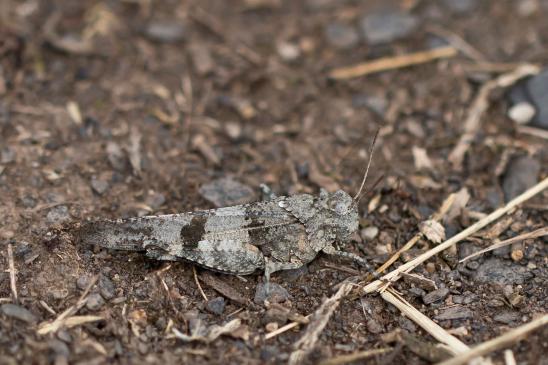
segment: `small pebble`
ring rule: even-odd
[[[286,289],[280,285],[276,283],[270,282],[270,291],[268,296],[266,295],[265,284],[260,282],[257,286],[254,298],[254,302],[257,304],[263,304],[265,300],[267,300],[272,303],[280,303],[284,302],[290,298],[290,295]]]
[[[206,309],[210,312],[217,315],[221,315],[224,312],[225,308],[225,300],[224,298],[219,296],[210,300],[206,303]]]
[[[520,320],[520,316],[519,312],[505,311],[503,312],[495,315],[493,318],[495,321],[506,324],[510,324],[514,322],[516,322]]]
[[[265,329],[267,332],[271,332],[276,331],[279,327],[279,326],[277,322],[271,322],[266,324]]]
[[[147,197],[144,203],[154,210],[156,210],[163,206],[166,201],[166,199],[164,195],[160,193],[155,192],[151,192],[151,193],[147,195]]]
[[[255,193],[252,188],[228,177],[215,180],[200,187],[199,192],[202,197],[212,203],[217,207],[224,207],[248,203],[255,200]]]
[[[418,19],[409,14],[395,10],[390,11],[386,10],[377,12],[369,13],[362,18],[360,22],[361,29],[368,44],[372,46],[391,42],[405,37],[415,29],[418,25]]]
[[[0,310],[5,316],[17,319],[30,324],[34,324],[38,322],[38,318],[32,313],[27,309],[19,305],[13,304],[7,303],[9,304],[3,304],[0,308]]]
[[[106,192],[109,187],[109,183],[107,181],[98,179],[94,176],[91,180],[91,186],[94,192],[95,192],[100,195],[101,195]]]
[[[530,122],[534,116],[536,112],[534,106],[527,102],[520,102],[510,107],[508,111],[508,117],[514,121],[519,124],[526,124]]]
[[[378,334],[383,332],[383,328],[375,319],[371,318],[367,321],[366,325],[368,330],[368,331],[374,334]]]
[[[85,290],[88,287],[91,282],[91,278],[89,275],[83,274],[85,275],[82,275],[78,278],[76,283],[77,287],[81,290]]]
[[[102,297],[99,293],[92,293],[87,297],[86,306],[89,310],[94,311],[99,310],[105,303],[104,299]]]
[[[104,275],[100,275],[98,282],[98,286],[100,291],[100,293],[105,300],[109,300],[115,297],[115,288],[114,284],[108,277]]]
[[[1,148],[0,155],[0,163],[5,164],[7,164],[15,161],[16,157],[16,153],[14,149],[8,146]]]
[[[374,226],[369,226],[371,227],[367,227],[361,230],[360,234],[361,234],[362,239],[367,240],[372,240],[378,236],[379,230],[378,228]]]
[[[424,303],[428,305],[429,304],[437,302],[443,300],[449,293],[449,289],[447,288],[439,288],[441,289],[434,290],[427,294],[422,297]]]
[[[145,30],[145,33],[148,38],[154,41],[168,43],[175,43],[183,40],[185,36],[185,28],[181,21],[155,21],[148,24]]]
[[[328,42],[333,46],[340,49],[350,49],[357,45],[359,41],[359,35],[357,31],[354,27],[340,23],[331,23],[326,26],[325,33]]]
[[[298,45],[288,42],[280,42],[277,46],[277,50],[278,54],[284,61],[289,62],[297,60],[300,56],[301,53]]]
[[[452,320],[472,318],[474,313],[469,308],[461,306],[454,306],[445,309],[439,312],[441,313],[434,317],[439,320]]]
[[[479,268],[477,269],[476,274],[473,279],[479,282],[504,285],[509,284],[511,285],[516,284],[522,284],[533,277],[533,274],[526,268],[506,260],[495,258],[490,258],[481,264]]]
[[[504,174],[502,186],[506,202],[511,200],[519,195],[529,188],[533,186],[537,183],[539,174],[541,167],[538,160],[528,156],[513,158],[508,165]]]
[[[67,222],[71,219],[67,206],[63,205],[59,205],[54,207],[50,209],[46,216],[46,221],[51,225],[55,224],[60,225]]]
[[[460,14],[464,14],[468,13],[472,11],[476,8],[478,4],[478,0],[443,0],[443,4],[444,4],[446,8],[454,13]]]

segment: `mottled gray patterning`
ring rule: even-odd
[[[331,193],[321,190],[319,196],[304,194],[286,197],[276,197],[271,200],[244,205],[187,213],[90,222],[83,225],[80,236],[85,243],[96,244],[111,249],[142,251],[149,257],[161,260],[187,260],[209,269],[224,273],[244,275],[263,269],[268,282],[271,273],[281,270],[296,269],[312,261],[320,251],[354,260],[374,272],[364,259],[350,253],[336,250],[333,243],[346,241],[358,228],[358,211],[356,202],[343,190]]]

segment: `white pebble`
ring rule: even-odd
[[[514,121],[519,124],[526,124],[532,119],[536,112],[534,107],[529,103],[525,102],[521,102],[514,105],[508,110],[508,117]]]

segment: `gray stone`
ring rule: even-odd
[[[286,270],[284,270],[278,273],[278,277],[280,277],[283,282],[293,282],[297,280],[304,275],[305,275],[309,272],[308,267],[308,265],[304,265],[296,269]]]
[[[86,303],[86,306],[89,310],[94,311],[99,310],[105,303],[104,299],[102,297],[99,293],[93,293],[88,296]]]
[[[526,124],[530,122],[534,116],[536,112],[535,107],[531,104],[527,102],[523,101],[516,104],[510,107],[508,111],[508,117],[514,121],[519,124]]]
[[[363,94],[357,94],[352,96],[352,106],[356,108],[366,108],[379,116],[383,117],[388,107],[389,103],[387,99],[382,97]]]
[[[67,206],[63,205],[59,205],[52,208],[51,208],[47,214],[46,219],[49,224],[56,224],[60,225],[67,222],[71,219]]]
[[[367,241],[369,240],[373,240],[378,235],[379,231],[379,229],[378,228],[374,226],[370,226],[365,228],[360,231],[361,238]]]
[[[98,193],[97,194],[101,195],[105,192],[106,192],[109,187],[109,183],[107,181],[99,179],[98,179],[94,177],[91,180],[91,186],[94,192]]]
[[[5,147],[4,146],[0,152],[0,163],[5,164],[7,164],[15,161],[16,157],[16,153],[14,149],[8,146]]]
[[[539,161],[533,158],[526,156],[512,159],[512,160],[508,165],[503,180],[502,186],[506,202],[511,200],[522,193],[529,188],[533,186],[537,183],[539,173],[541,167]]]
[[[254,302],[257,304],[263,304],[265,300],[267,300],[272,303],[280,303],[284,302],[290,298],[290,295],[286,289],[280,285],[275,283],[270,282],[269,285],[269,292],[267,296],[265,285],[264,283],[260,283],[257,285],[256,292],[254,298]]]
[[[254,190],[248,186],[241,183],[230,178],[221,178],[201,186],[199,192],[202,197],[212,203],[217,207],[224,207],[248,203],[255,200]]]
[[[359,35],[357,31],[354,27],[340,23],[331,23],[326,26],[325,33],[328,42],[333,46],[340,49],[350,49],[354,47],[358,44],[359,40]]]
[[[148,195],[145,202],[149,207],[155,210],[160,208],[165,203],[166,199],[164,195],[160,193],[153,193],[149,195]]]
[[[98,285],[100,293],[104,299],[109,300],[115,297],[115,288],[114,284],[109,278],[104,275],[100,275],[98,282]]]
[[[38,322],[38,318],[32,313],[27,309],[21,306],[13,304],[3,304],[0,308],[0,310],[5,316],[17,319],[30,324],[34,324]]]
[[[79,289],[84,290],[88,287],[91,282],[91,278],[89,275],[85,274],[83,275],[81,275],[77,280],[76,284]]]
[[[285,325],[288,319],[288,315],[289,311],[285,311],[281,308],[271,307],[265,313],[261,321],[264,325],[274,322],[281,326]]]
[[[445,299],[445,298],[449,293],[449,289],[445,288],[441,288],[430,292],[422,297],[424,303],[428,305],[429,304]]]
[[[526,89],[531,101],[536,108],[536,114],[531,124],[536,127],[548,129],[548,68],[545,71],[529,79],[526,84]]]
[[[182,41],[185,37],[185,28],[181,21],[153,21],[146,26],[145,32],[146,36],[153,41],[159,42],[170,43],[174,43]]]
[[[460,306],[453,306],[441,311],[441,313],[435,317],[438,320],[452,320],[472,318],[473,317],[473,313],[469,308]]]
[[[531,77],[515,85],[508,94],[508,97],[513,107],[522,103],[530,103],[535,109],[535,114],[530,123],[532,126],[545,129],[548,129],[548,68],[541,73]]]
[[[509,261],[496,258],[492,258],[485,261],[478,269],[473,279],[479,282],[495,284],[514,284],[521,285],[534,276],[526,268]]]
[[[222,297],[217,297],[210,300],[206,303],[206,309],[210,312],[217,315],[221,315],[224,311],[225,307],[225,299]]]
[[[508,311],[504,311],[504,312],[498,314],[493,317],[494,320],[501,323],[508,324],[519,321],[521,316],[519,312]]]
[[[477,0],[443,0],[443,3],[445,7],[449,10],[454,13],[461,14],[465,14],[470,12],[476,9],[478,2]]]
[[[405,37],[418,26],[418,22],[417,18],[409,14],[395,10],[383,10],[365,15],[360,22],[361,29],[366,40],[369,45],[377,45],[391,42]]]
[[[371,318],[367,321],[366,325],[369,332],[374,334],[378,334],[383,332],[383,328],[381,324],[378,323],[375,319]]]

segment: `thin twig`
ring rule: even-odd
[[[365,294],[374,292],[387,285],[386,283],[398,280],[403,272],[409,272],[431,257],[441,252],[473,234],[493,222],[513,209],[537,194],[548,188],[548,177],[540,182],[509,202],[504,206],[494,211],[482,220],[478,221],[464,230],[437,246],[406,263],[375,281],[365,286],[363,290]]]
[[[370,61],[357,64],[352,66],[338,68],[329,72],[328,77],[335,80],[341,80],[359,77],[374,73],[416,65],[443,58],[449,58],[456,55],[457,51],[453,46],[436,48],[431,50],[423,51],[402,55],[390,57],[386,57]]]
[[[449,155],[448,159],[456,170],[462,169],[462,165],[465,155],[472,143],[481,125],[481,118],[490,105],[489,101],[489,97],[492,91],[498,88],[507,87],[513,84],[524,77],[536,74],[540,71],[539,67],[531,64],[523,64],[511,72],[503,74],[496,78],[485,83],[479,90],[468,112],[467,118],[464,123],[463,132],[458,142]]]
[[[193,266],[193,273],[195,282],[202,296],[206,302],[209,301],[207,297],[200,284],[196,271],[195,266]]]
[[[388,352],[392,350],[392,348],[381,348],[379,349],[374,349],[365,351],[361,351],[350,354],[337,356],[330,359],[324,361],[319,364],[321,365],[340,365],[350,363],[358,360],[362,360],[370,357],[383,354]]]
[[[11,291],[12,293],[13,301],[17,303],[18,301],[18,296],[16,284],[16,276],[17,270],[16,272],[14,261],[12,244],[8,242],[7,248],[8,262],[9,268],[7,271],[9,272],[10,282]]]
[[[472,254],[466,257],[458,262],[461,263],[466,261],[472,258],[487,252],[518,242],[528,239],[540,237],[548,235],[548,227],[544,227],[531,232],[525,233],[500,242],[492,245],[486,248]]]
[[[524,336],[533,331],[548,324],[548,314],[544,314],[538,318],[526,324],[513,329],[500,336],[485,342],[477,346],[466,352],[460,354],[450,359],[438,364],[439,365],[457,365],[464,364],[477,357],[508,346],[521,340]]]

